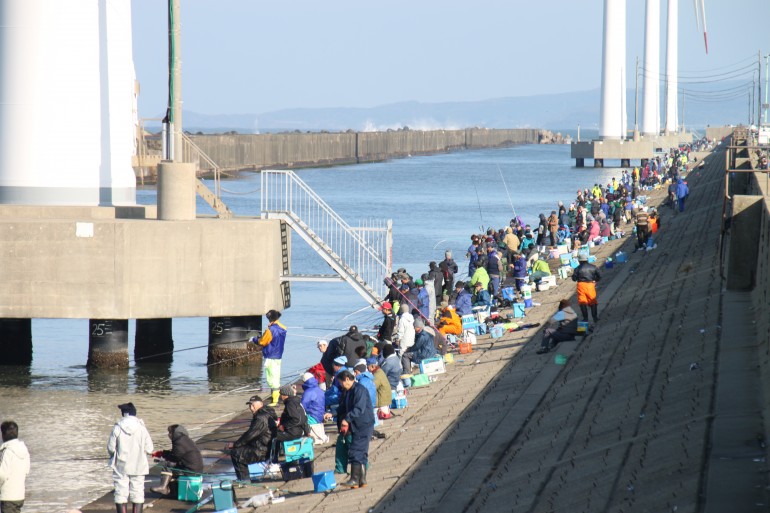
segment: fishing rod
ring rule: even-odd
[[[480,230],[482,232],[484,232],[484,224],[482,210],[479,196],[476,184],[474,183],[474,189],[476,194],[479,211],[481,223]],[[498,168],[499,170],[499,165]]]
[[[516,218],[517,217],[515,209],[512,202],[511,197],[508,190],[506,182],[504,178],[500,167],[498,163],[497,168],[501,177],[502,182],[503,182],[508,199],[513,212],[514,218]]]

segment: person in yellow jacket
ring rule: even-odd
[[[275,310],[270,310],[265,315],[270,323],[268,327],[259,338],[255,337],[251,337],[251,342],[255,343],[262,347],[264,367],[264,372],[267,384],[271,388],[272,392],[271,398],[272,402],[270,406],[278,405],[281,373],[281,362],[287,330],[278,320],[282,314]]]

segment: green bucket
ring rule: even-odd
[[[562,354],[556,354],[554,358],[554,363],[558,365],[565,365],[567,361],[568,357]]]

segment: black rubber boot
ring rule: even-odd
[[[132,513],[142,513],[143,507],[143,503],[134,503],[133,506]]]
[[[596,305],[591,305],[591,312],[593,320],[595,323],[599,321],[598,312],[598,306]]]
[[[367,482],[366,476],[367,472],[367,465],[360,465],[359,482],[359,487],[363,488],[364,487],[366,486]]]
[[[586,305],[579,305],[581,311],[582,317],[583,322],[588,322],[588,306]]]
[[[351,465],[350,479],[346,482],[341,485],[347,487],[354,489],[359,487],[361,482],[362,468],[361,464],[352,462]]]
[[[117,503],[115,504],[117,513],[128,513],[127,510],[127,504],[125,503],[119,504]]]
[[[161,480],[159,486],[151,488],[151,491],[163,495],[168,495],[170,492],[170,487],[169,487],[172,477],[172,473],[168,472],[161,472]]]

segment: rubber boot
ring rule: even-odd
[[[350,479],[346,482],[341,485],[347,487],[353,489],[359,488],[362,472],[362,468],[361,463],[351,462],[351,466]]]
[[[142,513],[143,507],[143,503],[134,503],[133,506],[132,513]]]
[[[171,481],[172,477],[172,473],[168,472],[161,472],[161,480],[159,486],[151,488],[151,491],[163,495],[167,495],[170,493],[170,489],[169,485]]]
[[[128,513],[127,508],[127,503],[123,503],[119,504],[117,503],[115,504],[117,513]]]
[[[591,310],[592,318],[595,323],[599,321],[598,310],[598,306],[596,305],[591,305]]]
[[[277,406],[280,398],[280,394],[279,390],[273,390],[272,393],[271,397],[272,401],[269,405],[269,406],[273,407]]]
[[[359,486],[362,488],[366,486],[367,482],[366,476],[367,472],[367,468],[368,464],[366,465],[360,465]]]

